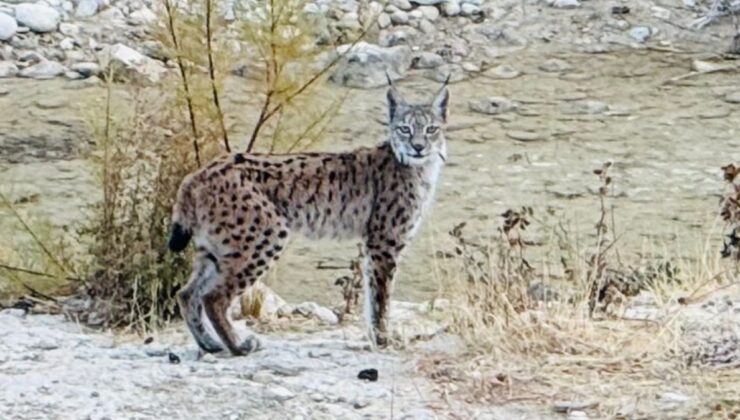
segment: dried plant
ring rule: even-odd
[[[740,184],[736,183],[736,179],[740,173],[740,168],[731,163],[722,168],[724,175],[724,179],[728,185],[728,190],[722,199],[720,205],[720,216],[730,231],[726,236],[721,253],[723,258],[732,258],[736,263],[737,270],[737,262],[740,261],[740,231]]]

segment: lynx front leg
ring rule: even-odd
[[[395,273],[397,265],[397,260],[400,250],[395,248],[371,242],[367,245],[364,274],[365,309],[366,319],[368,323],[370,338],[374,345],[385,346],[388,342],[388,333],[387,318]]]

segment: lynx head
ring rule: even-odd
[[[389,87],[387,95],[389,114],[390,143],[395,156],[399,163],[409,166],[420,166],[438,159],[446,160],[446,143],[443,131],[447,118],[447,108],[449,97],[446,81],[431,103],[423,104],[410,104],[403,99],[391,82],[389,77]]]

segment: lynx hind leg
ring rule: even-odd
[[[203,322],[203,294],[205,286],[217,276],[217,268],[212,260],[208,258],[208,254],[199,251],[194,264],[194,269],[188,284],[178,292],[177,298],[182,315],[185,320],[188,327],[198,346],[204,351],[210,353],[220,352],[224,349],[220,342],[211,336],[207,331]]]
[[[244,237],[236,233],[230,235],[228,240],[224,239],[221,243],[228,246],[229,252],[223,254],[218,260],[219,271],[218,276],[204,296],[204,307],[214,329],[222,341],[233,355],[243,355],[252,350],[255,344],[253,338],[249,338],[242,343],[237,343],[237,337],[228,318],[228,309],[234,299],[266,273],[282,252],[288,237],[287,223],[270,208],[264,210],[258,215],[248,215],[246,220],[251,221]]]

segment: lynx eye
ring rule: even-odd
[[[406,125],[397,127],[397,131],[398,131],[403,134],[407,135],[411,133],[411,130],[409,126],[404,126]]]
[[[439,127],[437,126],[427,126],[426,129],[426,134],[427,134],[431,135],[436,133],[439,131]]]

